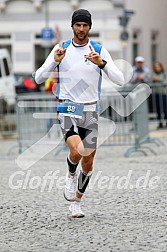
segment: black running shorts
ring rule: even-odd
[[[69,137],[73,135],[79,135],[82,141],[85,148],[90,148],[95,149],[97,145],[98,127],[98,113],[95,111],[84,111],[83,114],[82,119],[72,117],[68,116],[64,116],[63,114],[59,113],[58,117],[59,121],[65,140],[66,141],[68,137]]]

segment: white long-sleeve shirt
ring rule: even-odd
[[[107,50],[102,46],[100,54],[101,58],[107,62],[106,66],[101,70],[98,66],[91,62],[87,60],[84,55],[88,55],[90,52],[89,44],[90,46],[90,39],[87,44],[83,46],[75,45],[74,43],[70,43],[70,44],[67,48],[65,56],[61,62],[55,62],[54,57],[54,51],[59,48],[59,44],[56,45],[48,56],[46,60],[42,66],[36,71],[35,77],[35,81],[39,84],[45,81],[55,69],[58,66],[59,80],[57,86],[57,97],[60,99],[68,99],[74,102],[81,103],[88,103],[98,101],[101,88],[101,72],[103,75],[103,71],[106,73],[110,80],[118,85],[124,84],[124,77],[122,73],[116,66]]]

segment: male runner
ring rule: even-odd
[[[124,78],[122,74],[115,65],[109,53],[104,47],[89,39],[88,35],[92,25],[91,14],[86,9],[79,9],[74,12],[72,16],[71,26],[73,31],[73,39],[63,42],[61,45],[57,44],[53,49],[42,66],[36,71],[35,80],[39,84],[45,81],[47,72],[51,72],[58,68],[59,76],[59,80],[57,86],[57,97],[60,103],[57,109],[59,112],[59,120],[66,143],[69,148],[69,154],[67,158],[68,172],[66,176],[66,182],[64,195],[65,199],[71,202],[69,209],[70,209],[72,217],[84,217],[84,214],[81,209],[80,204],[81,199],[88,185],[92,172],[93,162],[96,150],[98,126],[98,103],[100,94],[101,76],[104,71],[113,82],[119,85],[124,84]],[[77,173],[77,167],[80,161],[82,169],[80,171],[78,176]]]

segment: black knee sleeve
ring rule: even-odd
[[[67,161],[69,169],[70,174],[71,173],[75,173],[76,169],[77,169],[78,163],[76,164],[72,164],[69,160],[67,156]]]
[[[86,174],[82,172],[84,171],[80,171],[80,173],[78,179],[78,192],[82,194],[84,193],[87,187],[91,177],[91,173],[90,175],[86,175]]]

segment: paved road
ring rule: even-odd
[[[151,144],[152,148],[158,153],[155,157],[148,149],[148,156],[144,158],[141,154],[137,154],[129,158],[124,158],[123,154],[126,148],[124,147],[102,147],[98,149],[94,166],[94,172],[90,186],[87,191],[83,200],[82,207],[86,215],[84,219],[71,219],[68,215],[68,204],[63,197],[64,178],[66,171],[66,151],[62,151],[58,157],[54,157],[54,151],[28,169],[24,170],[17,166],[15,162],[16,156],[11,156],[0,158],[0,175],[1,179],[0,186],[0,252],[31,252],[69,252],[76,251],[85,252],[102,251],[106,252],[110,251],[115,252],[119,251],[124,252],[130,251],[167,252],[167,199],[166,195],[167,183],[167,163],[166,146],[158,146]],[[49,174],[52,178],[55,171],[57,176],[51,185],[51,179],[47,179],[47,183],[45,186],[43,176]],[[8,148],[15,146],[13,142],[1,142],[1,149]],[[167,145],[167,138],[161,140]],[[12,185],[16,189],[11,189]]]

